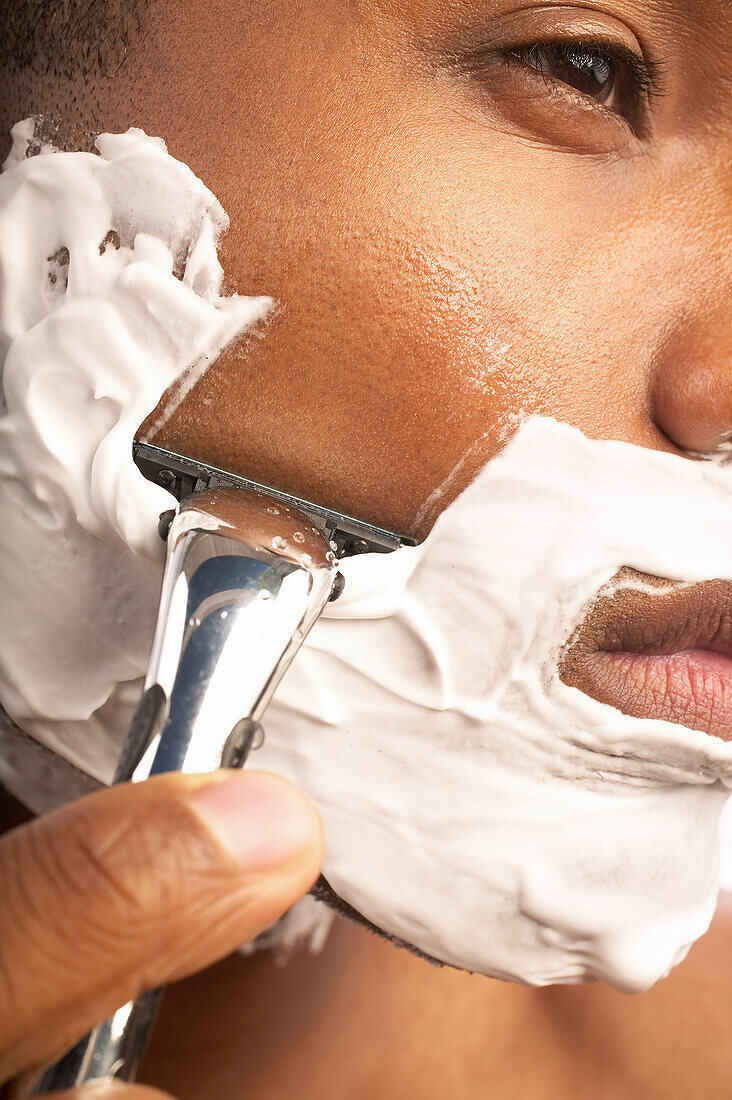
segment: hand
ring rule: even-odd
[[[170,774],[97,792],[0,837],[0,1081],[58,1058],[90,1028],[146,989],[177,980],[219,959],[266,927],[306,892],[318,873],[322,856],[322,831],[316,812],[302,794],[285,780],[260,772],[221,771],[207,776]],[[116,1084],[93,1090],[94,1100],[141,1100],[163,1095],[149,1088]],[[54,1095],[52,1100],[84,1100],[86,1088]]]

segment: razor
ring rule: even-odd
[[[160,516],[159,532],[166,542],[166,558],[158,614],[144,687],[115,771],[114,782],[138,781],[166,771],[207,772],[222,767],[241,767],[262,735],[260,721],[279,683],[327,603],[341,596],[345,582],[337,566],[343,558],[367,552],[385,553],[417,543],[409,538],[151,444],[133,443],[133,458],[145,477],[173,493],[179,505]],[[32,1080],[22,1081],[23,1096],[58,1091],[108,1079],[134,1080],[149,1038],[163,990],[152,990],[120,1008],[110,1019],[98,1025],[61,1059]]]

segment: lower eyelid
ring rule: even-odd
[[[504,53],[497,51],[478,65],[475,57],[469,73],[463,65],[463,77],[469,79],[491,113],[516,125],[516,135],[522,135],[557,152],[592,156],[615,155],[632,151],[639,152],[634,139],[638,138],[635,127],[620,113],[514,59],[508,62]],[[504,79],[511,64],[516,80]]]
[[[632,125],[632,121],[619,111],[600,102],[588,94],[582,92],[571,85],[559,79],[541,71],[524,60],[507,51],[496,58],[505,70],[519,69],[530,79],[540,82],[544,89],[549,93],[562,95],[566,99],[571,100],[579,106],[585,109],[599,112],[605,118],[612,117],[628,125]],[[491,79],[486,70],[487,82]]]

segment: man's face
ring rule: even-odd
[[[68,146],[79,148],[79,130],[123,130],[135,124],[158,136],[213,190],[231,217],[221,260],[233,291],[274,296],[280,305],[263,333],[221,355],[156,436],[160,443],[404,532],[421,536],[482,465],[489,480],[502,461],[487,464],[528,412],[546,413],[594,435],[672,451],[706,452],[726,440],[732,427],[728,286],[732,273],[732,148],[731,11],[719,0],[642,3],[614,0],[602,11],[583,6],[445,2],[201,3],[157,0],[123,66],[88,83],[21,74],[13,116],[39,112],[70,122]],[[649,453],[631,451],[632,472],[611,485],[613,493],[634,479],[651,498],[641,512],[654,553],[638,556],[640,533],[625,516],[625,495],[612,516],[600,489],[586,491],[587,470],[568,480],[579,509],[549,508],[544,491],[520,495],[518,534],[511,543],[504,514],[464,524],[457,544],[455,511],[428,546],[441,568],[421,573],[426,607],[445,596],[455,676],[437,677],[440,704],[415,704],[411,729],[392,701],[364,692],[363,718],[334,723],[335,731],[362,729],[365,759],[387,770],[382,784],[358,768],[361,804],[349,794],[354,757],[343,755],[343,778],[332,767],[313,770],[318,804],[348,813],[325,824],[343,850],[342,866],[325,867],[336,888],[375,923],[392,884],[359,902],[365,872],[351,857],[371,850],[357,830],[380,817],[369,805],[412,767],[412,804],[399,786],[402,834],[410,867],[413,823],[422,820],[424,785],[442,772],[423,763],[444,743],[452,766],[470,774],[452,787],[459,822],[470,782],[484,815],[497,804],[484,794],[499,773],[500,723],[489,714],[476,742],[482,766],[473,768],[455,729],[440,726],[461,708],[439,693],[475,663],[483,674],[511,654],[499,631],[484,629],[491,609],[517,598],[514,638],[564,607],[560,598],[569,583],[580,594],[552,636],[552,658],[613,562],[678,578],[711,561],[709,574],[730,581],[726,537],[704,538],[705,526],[694,531],[694,569],[679,556],[693,492],[649,493]],[[653,712],[653,682],[636,711],[608,681],[608,666],[638,638],[609,630],[596,616],[558,690],[570,682],[637,718],[670,717]],[[721,791],[698,791],[698,771],[670,783],[687,808],[675,816],[665,883],[675,888],[700,850],[711,860]],[[419,624],[431,621],[427,613],[409,627],[413,645],[354,642],[358,662],[373,654],[390,666],[370,683],[392,682],[398,662],[414,658],[410,681],[429,688]],[[644,872],[669,832],[659,811],[640,844],[623,796],[618,817],[644,899],[662,898]],[[588,789],[604,807],[606,795],[547,752],[547,770],[537,769],[536,797],[517,799],[493,819],[499,835],[517,805],[535,808],[557,777],[581,802]],[[555,590],[542,597],[547,570],[517,574],[528,531],[557,563]],[[531,740],[522,708],[520,722],[507,721],[506,753],[520,771]],[[265,753],[286,746],[285,773],[297,738],[291,706],[278,743],[274,703]],[[601,526],[597,561],[581,577],[574,550],[589,547],[587,509]],[[306,684],[301,759],[333,759],[316,751],[310,711],[318,702]],[[475,593],[459,588],[466,612],[444,580],[473,553]],[[587,859],[573,860],[560,827],[551,843],[581,876],[597,855],[583,830]],[[599,714],[593,711],[573,740],[561,722],[556,735],[571,754]],[[709,733],[707,718],[677,707],[670,720]],[[501,536],[505,553],[485,552],[472,535],[476,529]],[[706,805],[704,838],[692,829],[698,796]],[[412,915],[418,923],[425,893],[415,876]],[[440,874],[427,876],[441,907],[446,888]],[[405,768],[389,769],[400,734]],[[388,853],[368,863],[375,876],[390,865]],[[561,827],[568,817],[564,787],[556,802]],[[536,515],[546,514],[551,536],[537,534]],[[704,905],[714,873],[702,864]],[[342,691],[343,645],[333,636]],[[393,854],[398,827],[380,832]],[[487,852],[476,814],[467,823]],[[665,537],[668,501],[677,535]],[[692,481],[705,468],[679,462]],[[384,751],[374,752],[374,724],[384,740]],[[637,616],[664,629],[644,605]],[[525,593],[540,605],[530,620]],[[406,920],[398,934],[418,941]],[[457,831],[454,850],[470,856]],[[605,913],[605,881],[595,908]],[[618,759],[635,766],[626,745]],[[526,894],[519,874],[510,889]]]
[[[405,532],[426,533],[437,515],[514,429],[516,414],[538,411],[568,421],[589,434],[665,449],[708,450],[732,428],[729,299],[732,258],[732,12],[719,0],[610,0],[602,6],[455,0],[274,0],[269,4],[159,1],[146,16],[145,33],[115,77],[78,91],[77,106],[97,130],[139,125],[165,138],[172,154],[188,163],[219,197],[232,222],[222,260],[238,291],[275,296],[281,306],[261,339],[223,354],[157,437],[162,443]],[[59,92],[59,115],[72,97],[66,84]]]

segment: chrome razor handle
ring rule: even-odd
[[[244,765],[258,722],[288,666],[334,591],[338,565],[328,540],[303,514],[284,504],[252,492],[235,489],[213,489],[187,499],[174,517],[167,536],[167,554],[158,617],[145,685],[122,752],[114,782],[137,781],[165,771],[201,772]],[[21,1095],[32,1096],[111,1078],[133,1080],[142,1059],[162,991],[153,989],[120,1009],[108,1020],[98,1025],[58,1062],[30,1081],[23,1078]]]

